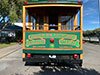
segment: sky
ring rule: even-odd
[[[99,5],[98,1],[99,3],[99,0],[83,0],[83,12],[84,10],[83,15],[83,29],[86,30],[92,30],[98,28],[100,28],[100,16]]]

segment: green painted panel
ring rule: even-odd
[[[28,48],[50,48],[51,44],[53,48],[67,48],[65,49],[70,48],[80,48],[80,32],[58,32],[60,33],[56,32],[26,32],[25,41],[25,47]],[[51,43],[50,40],[52,38],[54,38],[54,43]]]
[[[82,54],[84,52],[81,50],[51,50],[53,51],[49,50],[23,50],[23,53],[27,53],[40,54],[76,54],[74,53],[78,54]]]

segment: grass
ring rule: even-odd
[[[8,43],[10,44],[4,43],[0,43],[0,49],[3,48],[11,46],[16,44],[18,43]]]

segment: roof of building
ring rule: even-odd
[[[18,29],[18,31],[22,30],[22,27],[10,24],[9,24],[2,30],[13,31],[17,31]],[[0,24],[0,30],[3,28],[3,24]]]

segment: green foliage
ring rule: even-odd
[[[0,17],[3,17],[8,15],[9,13],[9,5],[8,0],[0,0]]]
[[[92,37],[97,37],[99,40],[99,44],[100,42],[100,28],[98,28],[94,30],[90,30],[84,31],[83,35],[84,37],[88,37],[90,39]]]
[[[18,44],[16,43],[9,43],[11,44],[4,43],[0,43],[0,49],[8,47],[14,45]]]
[[[86,30],[88,31],[84,31],[83,35],[86,36],[91,36],[91,33],[93,36],[93,31],[91,30]]]
[[[90,30],[84,31],[83,35],[86,36],[93,36],[97,34],[100,36],[100,28],[98,28],[94,30]]]
[[[22,9],[23,1],[26,1],[24,0],[0,0],[0,17],[1,17],[5,18],[6,16],[9,17],[11,22],[14,22],[20,18],[21,18]]]
[[[95,33],[95,34],[100,40],[100,28],[98,28],[94,30],[93,33]]]
[[[17,16],[16,11],[13,6],[10,11],[8,12],[10,12],[9,15],[11,21],[14,22],[18,19],[18,14]]]
[[[93,31],[95,32],[100,32],[100,28],[98,28]]]

